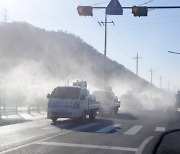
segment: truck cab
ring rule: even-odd
[[[105,114],[105,113],[116,114],[118,113],[118,110],[120,106],[120,101],[119,101],[117,96],[115,96],[115,94],[110,90],[101,90],[97,91],[94,91],[93,93],[95,96],[98,102],[99,100],[100,104],[100,113]]]
[[[85,86],[78,85],[76,84],[80,84],[79,82],[70,86],[63,86],[54,88],[54,89],[51,94],[48,94],[48,103],[47,118],[52,119],[53,122],[56,122],[58,118],[76,118],[82,120],[80,121],[84,121],[86,119],[86,115],[89,114],[91,119],[95,119],[96,113],[99,108],[99,103],[95,103],[95,105],[92,105],[91,100],[92,100],[91,95],[89,91]],[[86,84],[84,83],[83,83],[84,85]]]

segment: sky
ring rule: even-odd
[[[166,90],[168,89],[168,82],[169,84],[169,90],[172,92],[177,91],[180,87],[180,55],[172,54],[168,53],[168,49],[175,52],[180,52],[180,9],[160,9],[148,10],[148,17],[134,17],[130,8],[123,11],[123,15],[113,16],[108,14],[108,21],[113,21],[115,24],[108,24],[107,29],[107,57],[123,65],[128,69],[135,73],[136,73],[136,60],[132,58],[137,56],[137,52],[142,59],[139,59],[139,76],[144,79],[150,82],[151,78],[151,74],[150,69],[154,70],[152,74],[152,81],[155,86],[160,87],[160,76],[162,79],[162,88]],[[25,21],[37,27],[51,31],[59,31],[59,30],[74,34],[82,39],[103,54],[104,52],[104,26],[99,26],[98,21],[104,21],[105,13],[105,9],[93,9],[93,17],[86,17],[80,16],[77,12],[77,5],[90,6],[95,6],[106,7],[111,0],[0,0],[0,21],[5,22]],[[153,6],[180,6],[180,0],[174,0],[119,0],[119,1],[123,7],[136,5]]]

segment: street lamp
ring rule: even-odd
[[[170,53],[176,54],[180,54],[180,52],[179,52],[167,51]]]

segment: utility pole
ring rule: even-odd
[[[104,49],[104,85],[105,87],[106,79],[106,62],[107,48],[107,24],[109,23],[114,24],[114,22],[113,21],[109,22],[107,20],[107,14],[105,11],[105,21],[104,22],[102,21],[98,21],[98,22],[100,26],[104,25],[105,27],[105,33],[104,38],[105,36]]]
[[[152,83],[153,73],[154,71],[151,67],[150,73],[151,71],[151,85]]]
[[[162,89],[162,79],[161,75],[159,79],[160,81],[160,89]]]
[[[68,79],[68,87],[69,85],[69,77]]]
[[[168,80],[168,94],[170,90],[169,88],[170,84]]]
[[[137,56],[132,59],[136,59],[136,74],[138,77],[138,71],[139,59],[141,59],[143,58],[138,56],[138,52],[137,51]]]
[[[97,22],[101,25],[99,26],[104,25],[105,25],[105,35],[104,52],[104,86],[107,81],[106,80],[106,56],[107,40],[107,23],[111,23],[115,24],[114,23],[113,21],[109,22],[107,20],[107,15],[123,15],[123,9],[121,5],[118,0],[111,0],[108,5],[107,7],[99,7],[83,6],[79,6],[78,5],[77,10],[79,14],[79,15],[84,16],[93,16],[93,9],[105,9],[105,21]],[[127,7],[130,9],[131,9],[131,7]]]
[[[174,94],[176,94],[176,88],[174,84]]]

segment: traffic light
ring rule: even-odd
[[[132,12],[134,15],[135,16],[140,16],[138,17],[143,16],[147,16],[148,8],[145,6],[133,6],[132,8]]]
[[[78,5],[77,10],[80,16],[93,16],[93,8],[90,6],[79,6]]]

